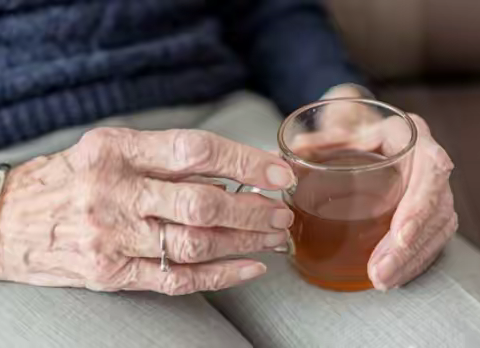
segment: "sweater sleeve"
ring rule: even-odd
[[[220,5],[226,29],[225,38],[244,60],[250,70],[252,87],[273,100],[284,114],[289,113],[300,106],[318,99],[331,87],[343,83],[364,83],[363,78],[350,63],[329,21],[327,13],[320,0],[238,0],[223,1],[219,2],[229,5]]]

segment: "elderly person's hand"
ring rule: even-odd
[[[400,286],[411,280],[424,271],[435,259],[448,241],[457,230],[457,215],[454,209],[452,193],[449,182],[449,177],[454,165],[444,150],[433,138],[425,121],[416,115],[410,115],[417,126],[419,136],[414,155],[412,173],[406,192],[395,213],[388,233],[378,245],[371,256],[368,266],[369,277],[376,288],[384,291],[390,288]],[[369,108],[359,104],[341,103],[325,110],[318,121],[327,132],[312,133],[304,135],[297,139],[296,144],[298,151],[306,151],[334,143],[338,144],[355,142],[355,149],[372,150],[382,146],[384,152],[398,153],[402,136],[408,136],[392,117],[380,122],[381,117]],[[362,90],[352,85],[341,85],[330,90],[323,98],[363,97]]]
[[[286,230],[292,222],[293,216],[284,203],[253,194],[231,194],[219,188],[191,178],[196,175],[228,178],[267,189],[285,188],[293,183],[293,176],[287,164],[275,156],[202,131],[178,130],[159,132],[142,132],[126,129],[105,129],[90,130],[73,148],[51,156],[38,158],[15,169],[9,174],[0,208],[0,278],[5,280],[45,286],[83,287],[101,291],[132,290],[151,290],[173,295],[225,288],[259,276],[265,272],[265,265],[246,259],[217,260],[225,257],[273,248],[286,242]],[[161,229],[165,232],[167,255],[174,263],[169,272],[160,272],[159,261],[161,251],[159,237]]]

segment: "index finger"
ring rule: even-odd
[[[202,175],[229,178],[248,185],[257,186],[264,189],[275,189],[286,188],[294,184],[293,173],[287,163],[276,156],[264,151],[232,141],[209,132],[197,130],[169,130],[158,132],[139,132],[130,140],[131,144],[124,144],[127,156],[134,167],[143,171],[162,176],[175,176]]]

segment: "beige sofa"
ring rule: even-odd
[[[378,96],[407,110],[421,115],[428,120],[436,137],[448,151],[457,165],[452,180],[456,197],[456,203],[460,218],[460,232],[480,248],[480,2],[468,0],[327,0],[330,11],[352,57],[376,82]]]

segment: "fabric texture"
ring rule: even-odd
[[[150,348],[154,347],[183,348],[253,348],[245,338],[210,305],[199,294],[185,297],[169,297],[153,293],[130,293],[102,294],[72,289],[54,289],[38,288],[16,284],[0,284],[0,297],[3,303],[0,307],[0,341],[2,347],[21,348],[63,348],[67,347],[82,348]]]
[[[453,278],[458,269],[450,273],[445,271],[446,267],[440,263],[414,281],[403,288],[390,291],[386,294],[373,290],[354,293],[341,293],[328,291],[309,285],[300,279],[283,255],[264,254],[257,257],[268,266],[267,275],[257,282],[253,282],[248,285],[206,295],[210,302],[257,348],[296,348],[300,347],[317,348],[331,347],[336,348],[385,348],[477,348],[480,343],[480,302],[474,292],[470,293],[458,282]],[[463,259],[465,256],[460,253],[469,251],[466,244],[461,244],[454,257]],[[480,261],[480,255],[476,249],[473,253],[477,267]],[[469,276],[480,277],[478,270]],[[464,241],[454,241],[459,244]]]
[[[272,98],[285,114],[302,105],[318,98],[330,87],[343,82],[355,82],[360,79],[350,66],[330,26],[325,12],[317,0],[234,0],[230,1],[202,0],[102,0],[98,1],[34,0],[0,0],[0,137],[0,147],[5,147],[65,127],[90,123],[101,118],[162,106],[193,104],[210,101],[231,91],[249,86]]]
[[[151,293],[100,294],[82,290],[40,288],[4,283],[0,287],[0,340],[2,347],[29,348],[97,347],[114,348],[146,348],[157,347],[180,348],[245,348],[345,348],[479,348],[480,341],[480,253],[459,237],[455,237],[441,258],[431,270],[405,287],[385,294],[374,291],[354,293],[336,293],[322,290],[304,283],[282,255],[266,254],[255,256],[267,264],[268,272],[266,276],[240,287],[206,295],[210,305],[198,294],[180,297],[169,297]],[[140,129],[166,129],[172,126],[205,129],[266,150],[276,149],[276,132],[281,119],[273,104],[258,96],[247,93],[236,93],[217,103],[204,105],[198,108],[188,107],[155,110],[101,121],[102,125],[134,127]],[[7,156],[17,163],[39,152],[46,153],[59,150],[75,142],[84,129],[74,128],[52,134],[21,148],[0,151],[0,158]]]

